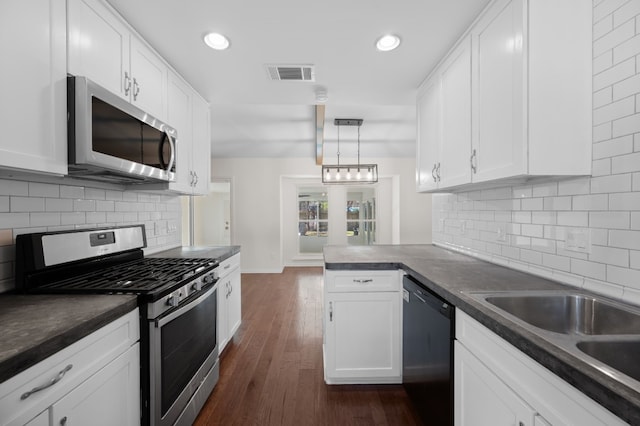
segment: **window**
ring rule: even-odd
[[[298,227],[299,253],[322,253],[322,247],[326,244],[329,229],[328,216],[328,204],[326,192],[321,188],[300,188],[298,191]]]
[[[376,214],[375,189],[371,188],[361,189],[347,191],[346,221],[347,227],[347,240],[349,245],[370,245],[375,243],[376,239]]]

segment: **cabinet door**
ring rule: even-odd
[[[137,343],[128,350],[88,379],[53,405],[51,409],[53,424],[84,425],[102,426],[123,425],[133,426],[140,424],[140,411],[139,344]]]
[[[535,411],[522,400],[517,395],[461,344],[456,340],[454,352],[454,417],[456,426],[510,426],[514,425],[527,426],[533,426]]]
[[[233,336],[238,329],[241,323],[241,273],[239,268],[230,274],[229,279],[229,285],[230,289],[228,299],[228,323],[229,339],[233,338]]]
[[[325,306],[325,379],[327,383],[368,383],[401,382],[401,347],[400,292],[380,292],[378,293],[326,293]]]
[[[160,58],[141,41],[136,37],[132,35],[130,46],[130,56],[132,81],[131,92],[131,102],[146,112],[161,120],[166,120],[166,98],[165,100],[168,74],[168,68]]]
[[[171,72],[169,74],[167,118],[168,124],[176,129],[178,135],[176,143],[176,181],[170,184],[170,189],[180,192],[190,194],[192,191],[192,185],[194,178],[192,167],[192,124],[192,104],[191,100],[192,94],[190,87],[178,76]]]
[[[477,182],[527,174],[526,159],[527,155],[524,118],[526,112],[524,106],[525,102],[524,93],[526,77],[524,69],[523,47],[524,43],[523,22],[523,0],[501,0],[495,3],[472,31],[473,49],[473,88],[475,96],[474,145],[475,155],[474,162],[476,169],[472,179]]]
[[[65,3],[57,0],[37,0],[31,1],[3,0],[0,16],[0,53],[4,59],[0,71],[0,110],[3,136],[0,140],[0,167],[59,174],[67,174],[66,107],[66,35]]]
[[[49,426],[50,424],[50,413],[49,409],[47,409],[31,420],[24,425],[27,426]]]
[[[471,145],[471,55],[470,38],[466,37],[452,53],[442,67],[441,74],[442,105],[441,111],[442,123],[442,137],[440,153],[441,166],[438,171],[439,188],[444,188],[471,182],[471,167],[470,163]]]
[[[425,83],[418,94],[417,101],[417,148],[416,181],[418,191],[426,191],[436,189],[438,185],[437,172],[437,167],[439,163],[440,127],[440,83],[439,78],[435,77]]]
[[[193,160],[192,167],[195,174],[195,184],[193,190],[194,194],[205,195],[209,195],[209,189],[211,162],[211,148],[210,125],[211,117],[208,103],[198,95],[194,93],[193,100]]]
[[[69,74],[84,76],[94,81],[114,93],[128,100],[130,99],[131,76],[130,71],[130,33],[126,26],[102,3],[97,0],[68,0],[68,70]]]
[[[217,322],[216,326],[217,328],[218,352],[222,353],[228,342],[230,337],[229,334],[228,305],[229,279],[226,277],[218,281],[217,296]]]

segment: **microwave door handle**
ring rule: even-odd
[[[175,145],[173,140],[171,136],[168,132],[166,132],[167,138],[169,142],[170,146],[171,152],[169,163],[166,170],[168,172],[170,172],[174,164],[175,160]]]

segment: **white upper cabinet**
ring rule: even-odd
[[[208,194],[210,177],[210,128],[209,105],[179,76],[171,71],[169,76],[168,97],[168,124],[178,129],[176,167],[177,172],[176,181],[170,184],[170,189],[176,192],[185,194],[204,195]]]
[[[166,97],[168,68],[161,58],[133,33],[117,14],[100,0],[68,0],[68,73],[75,75],[85,76],[137,106],[146,112],[161,120],[166,119]]]
[[[417,152],[417,167],[416,174],[417,186],[419,191],[426,191],[438,188],[438,171],[437,169],[440,158],[441,125],[440,120],[440,81],[437,76],[425,82],[418,93],[417,104],[417,133],[418,137]]]
[[[66,46],[65,3],[57,0],[3,0],[0,16],[0,53],[4,59],[0,71],[0,109],[3,136],[0,140],[0,168],[62,175],[67,173],[66,89]]]
[[[481,183],[485,186],[508,185],[536,177],[589,175],[591,171],[592,115],[591,87],[592,9],[590,3],[579,0],[556,1],[550,0],[495,0],[488,6],[455,47],[441,62],[418,93],[418,137],[417,182],[419,191],[443,191],[469,188],[469,184]],[[424,112],[430,85],[439,84],[440,102],[432,106],[437,112],[430,114]],[[426,132],[421,129],[425,128],[440,127],[437,132]],[[429,175],[427,168],[430,164],[434,172]],[[436,184],[428,183],[435,178]]]

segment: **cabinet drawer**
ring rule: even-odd
[[[218,268],[218,272],[219,278],[223,278],[235,269],[240,266],[240,252],[226,259],[219,264]]]
[[[325,272],[325,284],[328,292],[367,292],[390,291],[399,291],[401,287],[400,271],[396,270],[374,271],[331,271],[329,270]]]
[[[0,425],[22,425],[50,406],[104,366],[124,352],[139,339],[139,327],[138,308],[76,342],[8,380],[0,384]],[[23,395],[37,387],[45,385],[59,377],[59,381],[51,386],[33,393],[22,400]]]

